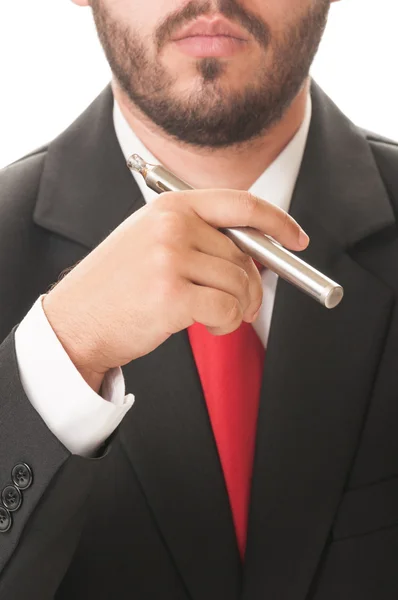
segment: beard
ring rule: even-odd
[[[103,0],[92,0],[93,15],[99,38],[114,76],[130,103],[168,135],[181,142],[197,147],[213,149],[242,144],[262,136],[280,120],[302,87],[307,77],[326,24],[331,0],[316,0],[306,12],[287,26],[283,32],[273,36],[268,26],[255,15],[249,13],[237,4],[237,0],[217,0],[217,12],[246,29],[259,44],[264,54],[264,60],[254,75],[251,81],[238,90],[228,90],[221,82],[228,65],[217,57],[196,58],[196,69],[200,77],[200,85],[190,92],[179,96],[172,90],[176,80],[159,61],[151,56],[150,49],[134,30],[112,17]],[[159,26],[152,41],[158,54],[180,27],[209,12],[211,7],[209,1],[192,0],[177,13],[171,15]]]

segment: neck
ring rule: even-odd
[[[272,163],[296,134],[304,118],[309,87],[309,78],[303,86],[280,121],[264,134],[255,140],[233,147],[219,149],[197,148],[170,138],[132,104],[114,79],[112,83],[113,93],[127,122],[142,142],[163,166],[195,188],[209,189],[222,188],[247,190]]]

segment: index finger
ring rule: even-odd
[[[213,190],[195,190],[182,192],[186,197],[193,210],[203,219],[214,227],[224,227],[247,226],[253,227],[270,236],[287,248],[294,250],[302,250],[309,244],[309,238],[296,221],[287,213],[280,208],[246,191],[223,189],[215,189]]]

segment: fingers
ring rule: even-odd
[[[243,320],[250,323],[261,305],[262,297],[261,277],[252,259],[238,248],[234,242],[216,228],[249,226],[271,236],[284,246],[298,251],[308,245],[308,238],[294,219],[281,209],[244,191],[215,189],[217,190],[195,190],[184,192],[166,192],[153,201],[149,210],[153,212],[153,237],[156,247],[160,248],[165,305],[172,306],[171,314],[175,316],[167,325],[167,332],[181,330],[196,321],[203,324],[215,335],[225,334],[237,329]],[[163,256],[168,257],[165,265]]]
[[[186,255],[186,261],[184,261],[186,278],[195,283],[227,292],[239,299],[243,313],[243,319],[250,323],[253,316],[261,306],[263,294],[260,274],[251,257],[240,250],[234,242],[223,233],[211,226],[201,219],[196,217],[192,227],[195,233],[191,243],[193,251]]]
[[[251,226],[270,236],[286,247],[295,250],[303,250],[308,244],[309,238],[294,219],[284,211],[278,207],[245,191],[217,189],[218,190],[198,190],[177,193],[185,196],[185,200],[199,217],[214,227]]]
[[[212,288],[199,286],[190,284],[188,294],[190,298],[189,303],[191,307],[190,312],[192,316],[193,322],[199,322],[206,326],[209,331],[215,335],[224,335],[236,330],[240,326],[243,316],[241,306],[238,300],[230,294]]]
[[[240,319],[239,324],[242,319],[248,322],[252,321],[255,314],[261,305],[263,295],[260,275],[252,260],[248,256],[241,253],[244,258],[240,265],[228,260],[192,250],[186,257],[182,273],[184,277],[194,284],[211,288],[227,293],[239,302],[239,311]],[[231,309],[227,306],[227,312]]]
[[[227,293],[238,301],[240,306],[239,319],[234,321],[235,327],[240,325],[242,319],[250,323],[261,305],[263,293],[260,274],[252,259],[238,248],[235,243],[224,234],[207,223],[195,214],[187,215],[175,212],[169,214],[170,218],[166,220],[167,232],[168,244],[172,249],[174,269],[187,283],[196,284],[195,289],[199,286],[207,287]],[[190,236],[182,236],[182,224],[174,228],[172,237],[170,234],[170,225],[176,225],[176,219],[185,221],[184,228],[189,223]],[[157,235],[163,237],[164,229],[165,222],[157,228]],[[225,331],[221,326],[220,331]]]

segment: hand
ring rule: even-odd
[[[301,250],[308,245],[308,238],[293,218],[280,209],[244,191],[214,189],[163,193],[124,221],[93,251],[67,274],[43,299],[43,308],[52,327],[72,360],[88,383],[98,392],[105,372],[116,366],[121,366],[152,351],[173,334],[197,322],[203,323],[213,335],[222,335],[234,331],[243,321],[252,322],[262,303],[261,278],[253,260],[217,229],[222,227],[251,226],[271,236],[289,249]]]

